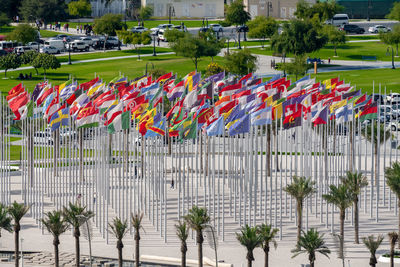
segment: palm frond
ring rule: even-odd
[[[388,166],[385,170],[385,175],[387,184],[392,191],[396,194],[399,199],[400,195],[400,162],[393,162],[389,168]]]
[[[93,211],[86,210],[86,206],[82,206],[78,204],[77,205],[72,203],[70,201],[68,207],[64,207],[63,210],[63,215],[65,219],[71,226],[75,228],[79,228],[81,225],[85,223],[85,220],[80,219],[82,218],[86,218],[87,220],[93,217],[94,215]]]
[[[185,221],[188,225],[191,228],[196,231],[202,231],[210,221],[210,218],[207,212],[207,208],[201,208],[197,206],[194,206],[189,210],[188,214],[183,217]]]
[[[308,178],[303,177],[293,176],[293,182],[285,187],[284,190],[286,192],[293,197],[298,201],[301,202],[316,191],[315,187],[315,182]]]
[[[382,235],[378,235],[378,236],[375,240],[375,236],[374,235],[370,235],[370,236],[362,238],[362,240],[364,244],[370,252],[371,254],[375,254],[377,250],[381,244],[384,239],[384,236]]]
[[[20,204],[15,201],[8,207],[8,211],[9,215],[13,218],[14,222],[15,223],[19,223],[23,216],[28,212],[30,207],[25,205],[22,203]]]
[[[186,223],[186,222],[179,221],[178,224],[175,225],[176,230],[176,234],[178,237],[182,242],[186,242],[186,241],[188,237],[188,227]]]
[[[60,211],[52,211],[54,212],[49,212],[45,213],[45,218],[41,219],[42,222],[45,226],[48,232],[50,232],[54,237],[58,237],[59,236],[68,230],[69,226],[69,225],[66,220],[62,216],[62,212]]]
[[[6,206],[4,206],[1,202],[0,205],[0,229],[3,229],[9,232],[13,231],[12,230],[12,226],[11,221],[12,221],[11,217],[10,217],[8,212]]]
[[[112,223],[109,223],[109,228],[110,226],[111,231],[115,236],[118,240],[122,240],[128,231],[129,230],[127,220],[122,221],[119,217],[115,217],[117,218],[114,218]]]
[[[330,190],[328,194],[324,194],[323,197],[328,203],[331,203],[338,207],[339,209],[344,210],[351,206],[353,202],[353,196],[349,189],[345,184],[342,184],[338,186],[334,185],[330,185],[329,188]]]

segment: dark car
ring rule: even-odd
[[[361,34],[365,33],[365,30],[357,25],[351,24],[346,24],[344,25],[340,28],[341,30],[346,32],[347,33],[354,33]]]
[[[208,27],[201,27],[199,30],[199,32],[204,32],[204,33],[208,31],[210,28]]]
[[[95,50],[99,50],[104,49],[104,41],[102,40],[97,40],[93,42],[93,47]],[[106,42],[105,47],[105,49],[110,49],[114,48],[114,45],[112,43]]]
[[[242,26],[238,26],[237,29],[238,32],[248,32],[249,30],[248,26],[246,25],[240,25]]]

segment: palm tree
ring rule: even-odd
[[[275,228],[272,228],[272,225],[265,224],[261,224],[257,229],[258,234],[261,240],[261,244],[260,245],[262,248],[265,254],[265,259],[264,266],[267,267],[269,266],[269,257],[270,243],[272,242],[274,246],[275,250],[277,247],[277,243],[275,239],[276,234],[278,233],[279,229]]]
[[[353,200],[352,195],[347,186],[343,184],[342,184],[338,186],[334,185],[329,185],[330,191],[328,194],[324,194],[323,197],[328,203],[331,203],[337,207],[340,211],[340,243],[339,241],[341,255],[344,255],[343,251],[344,249],[344,230],[345,212],[347,208],[351,207],[352,203]]]
[[[76,266],[80,266],[80,244],[79,240],[80,236],[80,230],[79,228],[86,222],[80,218],[86,218],[86,220],[88,220],[95,215],[93,213],[92,211],[87,211],[85,206],[82,207],[79,203],[77,204],[76,205],[70,202],[68,207],[64,207],[63,212],[64,217],[67,222],[72,226],[75,239]]]
[[[241,233],[236,233],[236,237],[239,242],[243,246],[247,249],[247,254],[246,258],[248,263],[248,267],[251,267],[254,260],[253,250],[257,247],[262,243],[262,238],[258,233],[258,231],[257,227],[251,227],[246,224],[241,230]]]
[[[300,239],[302,227],[302,216],[304,200],[309,196],[316,191],[314,187],[315,183],[313,180],[312,182],[310,178],[309,178],[293,176],[293,182],[285,187],[284,190],[286,192],[290,195],[296,199],[297,213],[297,243]]]
[[[181,265],[182,267],[186,267],[186,259],[187,245],[186,241],[188,237],[188,228],[186,222],[179,221],[177,225],[175,225],[176,230],[176,234],[181,242]]]
[[[1,236],[1,229],[3,229],[9,232],[13,231],[12,230],[12,226],[11,221],[12,220],[8,213],[6,206],[4,206],[1,202],[0,205],[0,238]]]
[[[352,196],[353,201],[354,215],[355,240],[355,244],[359,244],[359,210],[358,203],[359,199],[358,197],[360,193],[362,188],[367,186],[368,184],[367,178],[361,173],[353,172],[347,172],[345,177],[342,177],[342,181],[344,185],[346,185]]]
[[[398,240],[399,236],[397,232],[390,232],[388,233],[390,244],[390,266],[393,267],[394,267],[394,253],[395,245]]]
[[[205,208],[200,208],[196,206],[193,206],[189,211],[189,213],[183,217],[186,222],[190,228],[196,231],[196,242],[198,246],[198,261],[199,267],[203,267],[203,252],[202,245],[204,240],[203,235],[203,231],[207,225],[210,221],[210,217],[207,213],[207,209]]]
[[[379,235],[375,241],[375,239],[374,235],[371,235],[366,238],[362,238],[362,240],[365,245],[370,252],[370,259],[369,264],[371,267],[375,267],[377,262],[377,260],[375,254],[377,250],[382,242],[384,238],[383,235]]]
[[[143,217],[143,213],[140,213],[138,212],[134,214],[131,214],[131,219],[132,225],[135,230],[135,234],[134,238],[135,242],[135,266],[138,267],[139,267],[139,249],[140,233],[140,229],[143,229],[142,222]]]
[[[398,201],[398,206],[400,210],[400,162],[393,162],[390,167],[386,167],[385,172],[386,182],[389,187],[397,197]],[[398,212],[398,231],[400,235],[400,212]]]
[[[391,133],[390,130],[386,130],[384,125],[381,124],[378,129],[377,122],[373,122],[373,123],[367,126],[364,131],[360,131],[364,138],[374,145],[375,174],[375,182],[376,184],[379,178],[378,165],[378,148],[379,150],[378,143],[378,132],[379,130],[379,143],[381,146],[385,142],[391,137]]]
[[[42,223],[44,224],[46,228],[53,236],[53,241],[55,256],[55,267],[59,267],[59,251],[58,247],[60,243],[59,238],[59,236],[65,232],[69,227],[68,223],[65,220],[65,218],[62,218],[62,212],[60,211],[52,211],[54,212],[49,212],[45,214],[47,218],[43,219],[41,219]]]
[[[329,258],[328,254],[332,253],[331,252],[325,245],[325,243],[323,239],[323,234],[320,235],[318,231],[312,228],[305,233],[303,230],[303,234],[300,238],[299,242],[297,244],[296,248],[291,251],[295,254],[291,257],[293,258],[299,255],[299,254],[306,253],[308,254],[308,258],[310,262],[310,267],[314,267],[314,263],[316,259],[316,254],[317,252]]]
[[[15,266],[18,267],[19,265],[19,233],[21,228],[20,226],[20,222],[23,216],[28,212],[30,206],[26,206],[22,203],[20,204],[15,201],[12,205],[8,207],[8,212],[9,214],[12,218],[14,222],[13,228],[14,232],[15,242]]]
[[[114,218],[112,225],[111,223],[108,224],[111,229],[112,233],[114,234],[117,239],[117,246],[116,246],[118,250],[118,259],[119,267],[123,267],[123,257],[122,250],[124,246],[122,240],[124,236],[125,236],[129,229],[128,228],[127,220],[123,221],[120,218],[116,217],[118,218]]]

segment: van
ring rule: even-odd
[[[60,51],[64,51],[65,49],[64,45],[64,41],[62,40],[49,40],[44,42],[44,45],[49,46],[55,47],[56,48],[60,50]]]
[[[18,55],[21,55],[25,53],[26,52],[34,50],[29,46],[17,46],[19,47],[15,47],[13,51],[15,53]]]
[[[165,37],[165,31],[167,30],[161,29],[158,31],[158,38],[162,41],[167,41]]]
[[[349,18],[347,14],[337,14],[331,19],[326,21],[326,24],[329,24],[335,26],[340,26],[344,25],[349,24]]]
[[[0,41],[0,50],[3,50],[9,53],[13,52],[14,48],[20,45],[18,42],[6,41]]]

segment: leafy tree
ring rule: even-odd
[[[124,246],[122,240],[123,238],[129,230],[128,225],[126,220],[124,221],[117,217],[118,218],[114,218],[113,223],[109,223],[109,228],[110,226],[111,231],[115,236],[117,239],[117,244],[116,246],[118,250],[118,262],[120,267],[124,266],[123,265],[123,255],[122,250]]]
[[[36,75],[38,75],[38,68],[37,70],[36,65],[33,64],[36,58],[39,54],[39,53],[34,50],[30,50],[32,51],[28,51],[21,55],[20,54],[21,64],[24,64],[33,66],[36,72]]]
[[[83,17],[87,17],[91,15],[92,9],[90,2],[87,0],[81,0],[77,1],[72,1],[69,3],[68,4],[68,11],[70,15],[79,17],[79,18]]]
[[[114,14],[107,14],[101,17],[102,18],[95,19],[94,24],[95,24],[94,29],[95,34],[100,34],[105,35],[104,50],[105,52],[105,48],[106,42],[109,36],[114,36],[116,35],[116,31],[122,30],[124,25],[123,26],[122,19],[122,15]]]
[[[312,22],[308,20],[304,21],[296,19],[293,19],[288,23],[283,24],[283,28],[281,34],[276,33],[271,39],[271,46],[274,51],[284,54],[291,53],[297,55],[299,55],[316,51],[323,47],[327,41],[325,36],[318,32],[318,30],[313,26]]]
[[[245,10],[245,6],[241,0],[235,0],[228,6],[226,11],[225,20],[232,25],[242,25],[244,24],[251,19],[250,14],[246,11]]]
[[[51,212],[48,212],[45,214],[46,218],[42,219],[41,220],[43,224],[44,224],[46,228],[53,236],[53,241],[55,257],[55,267],[59,267],[59,249],[58,247],[60,243],[59,238],[59,236],[65,232],[66,232],[69,227],[68,223],[66,222],[64,218],[62,218],[62,212],[60,211],[55,211]]]
[[[18,55],[14,53],[10,53],[5,56],[0,57],[0,68],[4,69],[5,71],[5,77],[7,77],[7,70],[11,69],[15,69],[21,66],[21,61]]]
[[[86,208],[84,205],[83,207],[79,204],[76,205],[70,202],[68,206],[69,207],[64,207],[63,211],[63,215],[66,221],[70,224],[73,229],[73,233],[75,240],[75,251],[76,257],[75,262],[76,266],[80,266],[80,230],[79,228],[85,223],[85,219],[88,220],[94,216],[93,212],[91,211],[86,210]]]
[[[293,258],[303,253],[307,253],[310,264],[310,267],[314,267],[314,263],[316,259],[316,254],[317,252],[329,258],[330,251],[326,245],[323,238],[324,234],[319,235],[321,234],[316,230],[312,228],[306,232],[302,231],[303,233],[298,242],[296,248],[292,250],[293,255],[292,258]]]
[[[397,196],[399,209],[400,209],[400,162],[393,162],[389,168],[388,166],[385,170],[386,183],[395,195]],[[400,234],[400,211],[398,214],[398,230]]]
[[[178,29],[172,29],[170,30],[166,30],[164,34],[165,38],[169,41],[167,42],[176,42],[178,39],[186,37],[185,36],[185,32],[177,30]]]
[[[388,234],[389,238],[390,248],[390,267],[394,267],[394,263],[395,249],[396,242],[398,241],[399,236],[397,232],[389,232]]]
[[[140,20],[146,20],[150,19],[150,18],[153,14],[153,9],[152,7],[147,5],[148,6],[142,6],[138,11],[138,15]]]
[[[354,212],[354,216],[355,238],[355,243],[359,245],[359,210],[358,203],[359,201],[358,197],[361,192],[361,189],[367,186],[368,184],[367,178],[361,173],[353,172],[347,172],[345,177],[342,177],[342,182],[349,190],[352,196],[353,206]]]
[[[256,68],[257,61],[257,57],[251,54],[250,50],[245,48],[237,52],[228,54],[225,55],[226,65],[227,70],[232,73],[238,75],[244,75],[248,73],[253,72]]]
[[[312,5],[308,2],[304,0],[302,0],[298,2],[296,6],[296,10],[294,14],[297,18],[302,19],[310,19],[316,16],[318,17],[320,22],[324,22],[325,20],[332,19],[335,14],[340,13],[343,9],[343,7],[337,4],[334,0],[326,1],[318,1],[314,4]]]
[[[143,217],[143,213],[138,213],[134,214],[131,214],[131,222],[133,227],[135,231],[134,235],[135,245],[135,266],[138,267],[139,267],[140,256],[139,252],[140,238],[140,230],[143,229],[142,222]]]
[[[282,63],[279,68],[283,70],[287,73],[291,75],[295,75],[297,81],[298,76],[302,76],[306,73],[308,69],[307,58],[305,54],[303,55],[297,55],[288,63]]]
[[[128,31],[124,30],[122,31],[117,31],[118,38],[125,44],[133,44],[138,54],[138,60],[140,60],[140,54],[139,45],[146,45],[151,43],[151,39],[150,34],[149,32],[135,33]]]
[[[8,17],[6,13],[2,12],[0,12],[0,27],[7,25],[10,23],[10,19]]]
[[[188,229],[186,222],[179,221],[177,225],[175,225],[176,230],[176,234],[181,242],[181,267],[186,267],[186,259],[187,247]]]
[[[395,45],[396,47],[396,56],[398,56],[398,48],[400,41],[400,25],[396,25],[393,27],[393,31],[386,33],[381,32],[379,35],[381,41],[389,45]]]
[[[392,9],[391,9],[389,14],[386,16],[388,19],[392,19],[395,20],[400,21],[400,2],[394,2]]]
[[[240,244],[246,248],[247,252],[246,258],[248,263],[247,266],[250,267],[252,266],[252,261],[256,260],[254,259],[253,250],[261,244],[262,242],[261,236],[257,234],[257,227],[251,227],[247,224],[242,228],[240,233],[236,233],[236,237]]]
[[[208,56],[212,58],[212,63],[214,57],[217,56],[225,45],[225,39],[220,39],[219,41],[216,37],[215,33],[210,29],[207,32],[203,33],[204,32],[199,33],[199,37],[204,40],[206,49],[205,54],[205,56]]]
[[[341,44],[345,44],[346,42],[346,35],[345,31],[339,31],[337,28],[337,27],[330,25],[325,25],[324,27],[324,31],[327,37],[328,42],[331,43],[334,47],[334,55],[336,58],[337,54],[337,46]]]
[[[256,16],[255,18],[248,23],[249,31],[248,36],[251,38],[257,38],[262,40],[262,48],[264,48],[264,43],[266,38],[270,38],[276,33],[277,33],[279,25],[275,19],[271,17],[266,18],[265,16]]]
[[[340,228],[339,249],[340,253],[339,253],[344,261],[344,230],[345,212],[347,208],[351,207],[353,202],[353,198],[352,194],[349,189],[344,183],[338,186],[332,184],[329,187],[330,191],[326,194],[322,195],[322,196],[327,202],[332,204],[339,208],[340,214]]]
[[[204,241],[203,234],[204,229],[206,228],[208,223],[210,222],[210,218],[207,212],[207,208],[200,208],[196,206],[193,206],[189,211],[189,213],[183,217],[185,221],[192,230],[196,231],[196,242],[198,246],[198,259],[199,267],[203,267],[203,250],[202,245]]]
[[[4,18],[7,18],[7,23],[11,21],[12,18],[19,14],[19,11],[18,13],[21,4],[21,0],[0,0],[0,14],[4,13]],[[1,27],[1,23],[0,25]]]
[[[20,9],[20,13],[26,21],[31,21],[37,19],[43,19],[45,24],[48,24],[49,22],[60,21],[66,18],[66,13],[67,7],[64,0],[23,0]]]
[[[315,186],[314,188],[315,182],[313,181],[309,178],[293,176],[293,180],[291,184],[287,185],[283,190],[296,199],[297,217],[297,242],[299,242],[301,234],[302,226],[302,215],[304,200],[316,191]]]
[[[21,42],[23,44],[27,44],[25,43],[31,42],[37,39],[38,35],[38,34],[37,30],[28,24],[20,24],[6,37],[10,40]]]
[[[9,232],[13,231],[12,230],[11,218],[8,213],[6,206],[4,206],[1,202],[0,205],[0,238],[1,236],[1,229],[3,229]]]
[[[61,65],[57,57],[56,56],[44,53],[39,53],[35,58],[32,63],[32,66],[35,68],[36,72],[38,68],[42,68],[44,72],[45,76],[46,74],[46,70],[51,69],[56,69],[61,67]]]
[[[280,229],[274,228],[270,225],[266,224],[262,224],[256,228],[261,241],[260,245],[264,252],[265,257],[264,266],[267,267],[269,266],[269,259],[270,243],[272,242],[274,246],[275,250],[277,247],[277,243],[275,239],[275,237]]]
[[[384,238],[383,235],[379,235],[375,241],[375,239],[374,235],[371,235],[366,238],[363,238],[362,240],[364,244],[370,252],[370,257],[369,264],[371,267],[375,267],[377,263],[376,255],[375,255],[377,250],[381,244]]]
[[[21,229],[20,222],[24,215],[28,212],[30,206],[26,206],[22,203],[20,204],[15,201],[14,201],[12,205],[8,207],[8,212],[9,214],[12,218],[14,222],[13,226],[15,241],[15,267],[19,267],[19,233]]]

